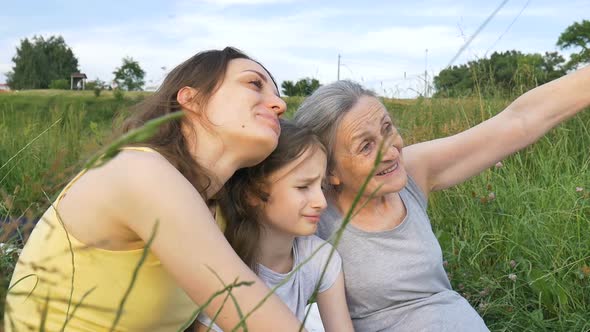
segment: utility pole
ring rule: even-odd
[[[337,80],[340,80],[340,62],[341,56],[342,55],[338,54],[338,65],[337,76]]]
[[[426,49],[425,52],[425,63],[424,80],[424,97],[427,97],[428,87],[427,70],[427,65],[428,49]]]

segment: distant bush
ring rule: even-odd
[[[119,88],[117,88],[113,90],[113,94],[114,98],[118,101],[120,101],[124,99],[124,91]]]
[[[106,83],[97,78],[95,80],[87,82],[86,87],[86,89],[91,90],[93,90],[95,97],[99,97],[103,89],[104,91],[106,84]]]
[[[97,78],[97,79],[92,81],[88,81],[85,86],[86,89],[89,90],[94,90],[97,88],[101,89],[99,90],[104,90],[106,85],[107,84],[103,81]]]
[[[62,90],[66,90],[70,89],[70,82],[66,79],[60,79],[56,80],[52,80],[50,83],[49,88],[52,89]]]

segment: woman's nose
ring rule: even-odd
[[[397,146],[394,144],[395,142],[394,140],[390,138],[384,144],[382,153],[383,155],[383,160],[388,160],[395,159],[399,156],[400,152]]]
[[[285,102],[283,99],[276,95],[272,95],[269,100],[267,106],[279,117],[285,112],[287,107]]]

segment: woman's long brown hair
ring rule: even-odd
[[[180,89],[187,86],[195,89],[198,93],[192,101],[199,105],[206,105],[211,97],[222,83],[229,63],[233,59],[253,59],[237,49],[230,47],[220,50],[211,50],[198,53],[173,69],[166,77],[159,89],[152,95],[133,107],[133,113],[123,124],[120,132],[124,133],[141,126],[150,120],[181,110],[181,106],[176,98]],[[211,182],[211,178],[206,169],[197,163],[188,148],[187,140],[182,130],[182,121],[187,121],[183,119],[171,121],[159,127],[158,133],[140,145],[150,147],[158,151],[175,167],[179,170],[206,200],[208,199],[205,193]],[[269,72],[270,78],[274,80]]]

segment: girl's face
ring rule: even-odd
[[[205,110],[206,116],[209,122],[208,127],[212,129],[216,136],[220,138],[226,148],[238,153],[241,158],[241,167],[251,166],[258,163],[268,156],[276,147],[280,133],[280,127],[278,118],[286,109],[286,104],[280,97],[270,76],[264,68],[254,61],[246,59],[234,59],[229,62],[223,81],[209,100]]]
[[[263,205],[263,226],[273,231],[295,236],[307,236],[315,233],[320,219],[320,215],[327,205],[321,186],[325,173],[327,161],[325,152],[319,148],[308,148],[300,157],[271,174],[268,180],[268,188],[269,198]]]
[[[400,191],[406,184],[407,176],[404,168],[402,154],[403,142],[388,113],[380,101],[373,97],[365,96],[360,98],[358,102],[343,118],[337,131],[334,155],[335,165],[331,173],[330,183],[340,186],[339,192],[354,196],[360,189],[363,183],[373,167],[381,142],[385,140],[381,162],[377,167],[376,172],[370,180],[365,191],[365,195],[369,195],[379,188],[376,194],[381,195]]]

